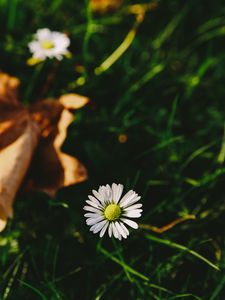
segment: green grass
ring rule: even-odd
[[[57,96],[67,92],[76,92],[90,97],[91,103],[77,112],[75,122],[70,126],[68,136],[63,146],[64,151],[78,157],[88,169],[89,179],[84,183],[60,190],[53,201],[46,194],[18,195],[14,207],[14,217],[0,237],[0,290],[1,300],[30,299],[67,300],[150,299],[163,300],[182,299],[223,300],[225,296],[225,164],[224,136],[225,104],[224,100],[225,90],[225,6],[223,1],[190,1],[167,0],[161,1],[157,9],[146,14],[142,23],[135,25],[135,16],[129,13],[126,7],[136,1],[125,1],[125,7],[115,13],[98,16],[92,14],[87,1],[36,0],[32,1],[12,0],[0,0],[0,69],[21,79],[21,100],[26,104],[47,96]],[[127,240],[120,242],[111,240],[106,236],[102,239],[92,234],[86,225],[83,215],[84,202],[93,187],[113,182],[123,183],[127,189],[132,188],[142,196],[144,211],[140,223],[161,227],[186,214],[194,214],[196,219],[183,222],[161,234],[142,229],[132,232]],[[61,62],[47,61],[42,65],[30,67],[25,64],[30,55],[27,45],[36,29],[44,27],[65,32],[70,36],[72,57]],[[49,72],[54,74],[54,80],[44,89]],[[125,134],[128,138],[126,143],[119,143],[120,134]],[[86,70],[82,73],[76,72],[76,65],[83,65]]]

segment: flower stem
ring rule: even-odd
[[[25,92],[23,97],[23,101],[24,105],[27,105],[29,102],[29,98],[30,98],[33,91],[35,85],[42,70],[44,65],[43,61],[42,63],[38,64],[35,68],[35,70],[33,74],[32,78]]]
[[[102,248],[99,244],[99,246],[98,248],[101,253],[119,265],[123,267],[123,269],[129,272],[129,273],[134,275],[142,279],[143,280],[148,282],[150,279],[146,276],[140,273],[131,267],[129,266],[125,263],[114,256],[109,252],[106,249]]]
[[[113,237],[112,239],[113,243],[116,253],[118,253],[118,256],[120,260],[121,261],[125,264],[124,260],[120,252],[119,250],[118,252],[118,246],[117,242]],[[130,282],[133,282],[133,280],[126,268],[124,268],[124,271],[127,277]]]

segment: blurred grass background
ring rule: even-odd
[[[63,147],[64,151],[78,157],[88,169],[89,179],[84,183],[59,191],[54,201],[44,194],[18,195],[15,205],[15,216],[0,237],[0,299],[61,299],[71,300],[96,299],[155,299],[159,300],[186,299],[223,300],[225,296],[225,212],[225,164],[225,136],[224,132],[225,108],[225,8],[224,1],[186,1],[170,0],[159,1],[154,10],[146,13],[127,49],[116,62],[98,74],[96,70],[121,44],[134,26],[137,16],[128,9],[136,1],[124,1],[122,8],[112,13],[97,15],[91,12],[88,1],[41,0],[37,1],[1,0],[0,5],[0,69],[21,79],[21,101],[33,102],[44,97],[61,95],[66,92],[76,92],[90,97],[91,103],[77,113]],[[196,219],[186,221],[161,234],[144,229],[133,232],[127,240],[117,244],[106,237],[102,240],[90,233],[83,216],[84,202],[93,187],[112,182],[123,183],[127,189],[135,189],[142,197],[144,212],[140,223],[161,227],[182,216],[194,215]],[[36,30],[44,27],[67,33],[71,39],[72,57],[59,63],[53,60],[33,67],[27,66],[26,61],[30,56],[27,46]]]

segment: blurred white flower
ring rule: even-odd
[[[93,190],[92,192],[94,196],[90,195],[87,197],[90,199],[85,201],[89,204],[83,208],[88,212],[85,215],[87,225],[91,226],[90,231],[96,233],[100,232],[100,237],[103,237],[107,229],[110,237],[113,235],[116,238],[120,240],[123,238],[127,238],[129,234],[127,227],[127,225],[135,229],[138,229],[138,224],[129,218],[138,218],[141,216],[142,208],[141,210],[142,204],[140,203],[137,204],[141,197],[137,193],[132,190],[128,192],[121,198],[123,190],[123,185],[113,183],[111,187],[107,184],[106,186],[100,186],[98,191]]]
[[[64,56],[69,54],[68,48],[70,44],[70,40],[67,36],[66,34],[54,31],[50,31],[49,29],[46,28],[42,29],[38,29],[35,35],[35,40],[31,41],[28,45],[28,46],[30,50],[33,55],[33,58],[40,60],[44,60],[47,58],[55,58],[59,60],[61,60]]]

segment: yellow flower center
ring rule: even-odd
[[[51,41],[47,40],[43,40],[45,41],[41,41],[41,47],[45,50],[51,49],[54,48],[54,45]]]
[[[120,209],[119,205],[115,204],[109,204],[106,208],[104,212],[105,217],[110,221],[112,221],[116,220],[120,217],[121,213],[121,207]]]

